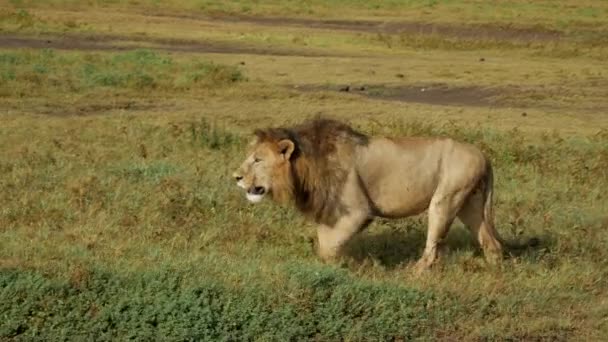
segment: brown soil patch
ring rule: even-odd
[[[86,36],[82,35],[71,35],[40,37],[34,37],[15,35],[0,35],[0,48],[30,48],[37,49],[48,48],[66,50],[84,50],[123,51],[138,47],[168,51],[172,52],[205,53],[246,54],[260,55],[293,56],[311,57],[334,56],[339,55],[324,54],[306,50],[297,50],[261,47],[220,42],[208,42],[174,39],[163,39],[148,37],[134,37],[103,35]]]
[[[333,91],[353,94],[374,99],[449,106],[490,107],[503,108],[507,107],[523,109],[522,116],[528,116],[524,109],[531,108],[550,110],[562,110],[566,108],[573,108],[579,113],[591,113],[595,114],[606,112],[608,106],[601,100],[606,96],[594,95],[593,99],[598,99],[590,103],[577,101],[570,103],[562,101],[580,94],[572,93],[570,89],[559,87],[540,87],[517,85],[505,85],[498,87],[485,87],[475,86],[457,87],[442,83],[432,83],[428,84],[390,85],[381,84],[371,85],[336,85],[332,86],[318,85],[299,85],[292,88],[303,91]],[[579,96],[589,96],[588,92],[582,92]]]
[[[161,17],[185,18],[193,20],[211,20],[221,22],[254,24],[254,25],[294,27],[374,33],[393,34],[436,34],[454,38],[480,40],[479,39],[529,42],[534,41],[549,41],[558,40],[563,36],[562,32],[538,27],[517,27],[510,25],[485,24],[465,25],[430,23],[362,20],[323,20],[303,18],[268,17],[236,16],[219,15],[212,17],[193,15],[180,15],[154,14],[146,14]]]
[[[126,111],[158,110],[160,106],[158,104],[146,103],[142,103],[130,100],[122,100],[120,101],[114,101],[111,103],[90,103],[76,104],[68,107],[64,106],[47,106],[40,112],[44,114],[56,116],[76,116],[99,115],[103,115],[113,111],[121,110]]]
[[[438,105],[463,106],[473,106],[480,107],[505,105],[496,96],[505,94],[505,90],[476,87],[475,86],[465,87],[452,87],[445,84],[429,84],[427,85],[411,85],[397,86],[375,85],[352,85],[328,87],[326,86],[298,86],[297,89],[307,91],[330,90],[356,94],[377,99],[427,104]]]
[[[176,110],[175,104],[145,99],[116,99],[106,100],[87,97],[74,102],[48,101],[39,101],[31,104],[27,107],[27,111],[33,113],[57,117],[90,116],[106,115],[118,111],[133,113],[140,112],[156,112],[166,110]],[[9,103],[6,107],[19,111],[23,110],[23,106],[13,105]]]
[[[556,40],[561,37],[561,32],[537,28],[521,28],[517,27],[492,25],[488,24],[467,26],[413,22],[387,22],[358,20],[354,21],[344,20],[322,20],[291,18],[239,17],[241,18],[221,18],[222,21],[245,22],[262,25],[281,26],[292,26],[324,29],[354,31],[391,34],[434,34],[463,39],[486,39],[516,41],[541,41]]]

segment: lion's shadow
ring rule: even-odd
[[[347,255],[356,262],[374,261],[389,269],[395,268],[418,260],[422,254],[426,241],[426,231],[415,229],[405,231],[401,229],[380,229],[382,230],[366,231],[362,232],[352,239],[346,248]],[[472,252],[475,257],[483,257],[483,251],[465,227],[453,226],[450,231],[444,243],[448,254],[458,251],[465,251]],[[535,244],[521,249],[509,249],[504,258],[521,257],[531,261],[538,259],[538,255],[547,252],[553,246],[554,242],[549,235],[537,240]],[[513,239],[505,239],[510,242],[514,242]]]

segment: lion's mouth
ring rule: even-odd
[[[246,194],[247,199],[251,202],[253,203],[257,203],[261,201],[266,193],[266,189],[265,187],[257,186],[253,186],[248,189],[248,190]]]
[[[253,195],[263,195],[267,192],[266,191],[265,187],[257,186],[253,186],[249,188],[248,193],[249,193]]]

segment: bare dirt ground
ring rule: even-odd
[[[33,37],[17,35],[0,35],[0,48],[25,48],[40,49],[44,48],[66,50],[80,50],[89,51],[93,50],[108,51],[123,51],[132,49],[136,47],[143,47],[173,52],[202,53],[245,54],[283,56],[318,57],[339,55],[320,53],[308,50],[283,49],[231,44],[224,42],[206,42],[177,39],[162,39],[147,37],[131,37],[116,35],[91,35],[87,36],[75,35],[70,35],[39,37]]]
[[[328,90],[355,94],[377,99],[429,104],[438,105],[469,106],[481,107],[488,106],[501,106],[506,104],[495,98],[495,96],[505,93],[505,89],[491,89],[479,87],[451,87],[446,84],[427,84],[425,85],[403,85],[399,86],[383,85],[359,85],[333,86],[295,86],[294,88],[306,91]]]
[[[504,27],[485,25],[480,25],[468,27],[453,25],[432,24],[412,22],[349,21],[335,20],[319,20],[284,18],[224,18],[220,20],[233,20],[239,22],[248,22],[261,25],[289,26],[337,30],[358,31],[373,33],[397,34],[401,33],[418,34],[438,34],[450,37],[469,39],[489,39],[519,41],[556,40],[561,37],[561,33],[554,31],[541,30],[532,28],[524,29],[520,28]]]
[[[494,25],[476,25],[466,26],[450,24],[444,24],[396,21],[353,20],[322,20],[302,18],[267,17],[229,16],[220,15],[212,17],[206,17],[191,15],[171,15],[155,13],[151,15],[162,17],[176,17],[187,18],[192,20],[215,21],[235,23],[244,23],[269,26],[300,27],[320,29],[391,34],[435,34],[464,39],[487,39],[530,42],[535,41],[551,41],[558,40],[563,36],[561,32],[533,27],[524,28]]]
[[[602,112],[608,110],[605,105],[592,103],[571,105],[563,104],[559,105],[540,102],[529,98],[529,94],[533,93],[543,95],[547,97],[559,97],[568,94],[568,89],[552,88],[540,88],[531,86],[511,85],[487,87],[477,86],[455,86],[444,83],[416,83],[399,85],[391,84],[359,84],[337,85],[295,85],[291,87],[300,91],[327,91],[347,93],[374,99],[434,105],[522,109],[522,116],[526,116],[526,108],[532,107],[545,110],[558,110],[566,108],[575,108],[581,114]]]

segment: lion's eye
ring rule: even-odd
[[[254,159],[255,164],[256,163],[257,163],[261,161],[261,159],[256,157]]]

